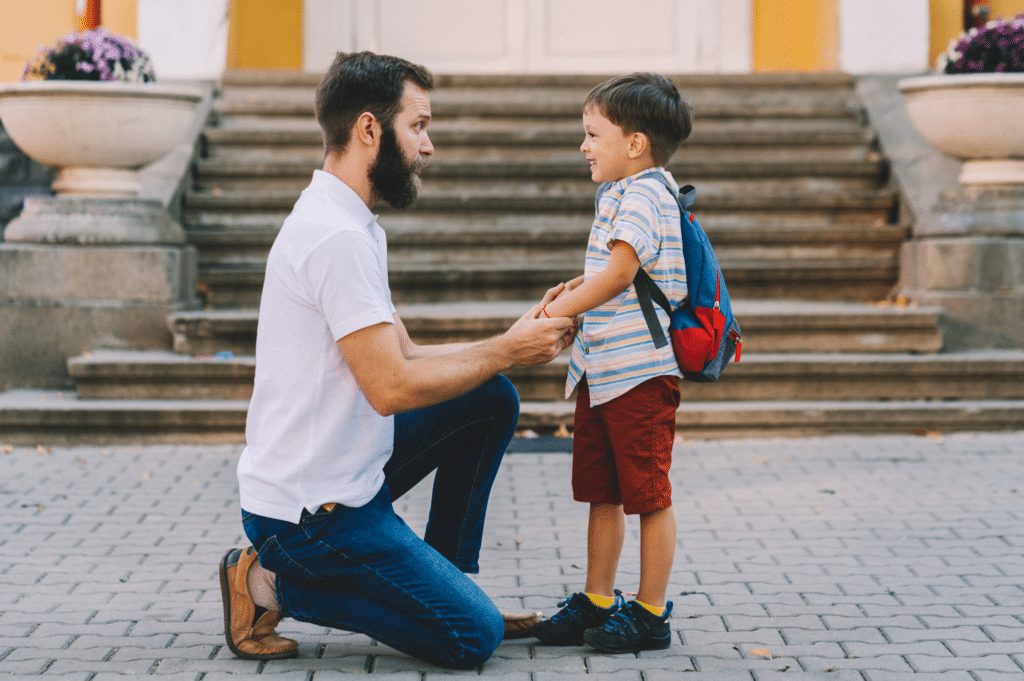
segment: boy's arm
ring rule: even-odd
[[[575,287],[570,283],[564,293],[544,307],[545,314],[550,317],[574,317],[600,306],[623,292],[632,282],[640,266],[640,262],[632,246],[623,241],[616,240],[612,246],[611,255],[605,269]]]

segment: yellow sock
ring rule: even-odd
[[[662,616],[664,613],[666,608],[653,606],[638,600],[636,600],[637,603],[653,614],[657,616]]]
[[[611,608],[615,601],[615,597],[602,596],[585,592],[583,593],[597,606],[604,609]]]

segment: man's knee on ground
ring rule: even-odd
[[[496,608],[490,608],[488,612],[482,612],[477,619],[478,627],[472,632],[463,635],[451,642],[452,648],[450,658],[450,666],[459,669],[470,669],[478,666],[488,661],[504,638],[504,622]]]

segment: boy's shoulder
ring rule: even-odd
[[[623,190],[618,200],[620,205],[624,203],[637,206],[643,206],[655,213],[661,215],[667,213],[678,214],[678,205],[675,194],[674,183],[660,173],[650,173],[634,179]]]

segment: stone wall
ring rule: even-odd
[[[51,195],[50,187],[53,177],[54,170],[33,161],[23,154],[0,126],[0,237],[4,227],[21,212],[23,200],[26,196]]]

